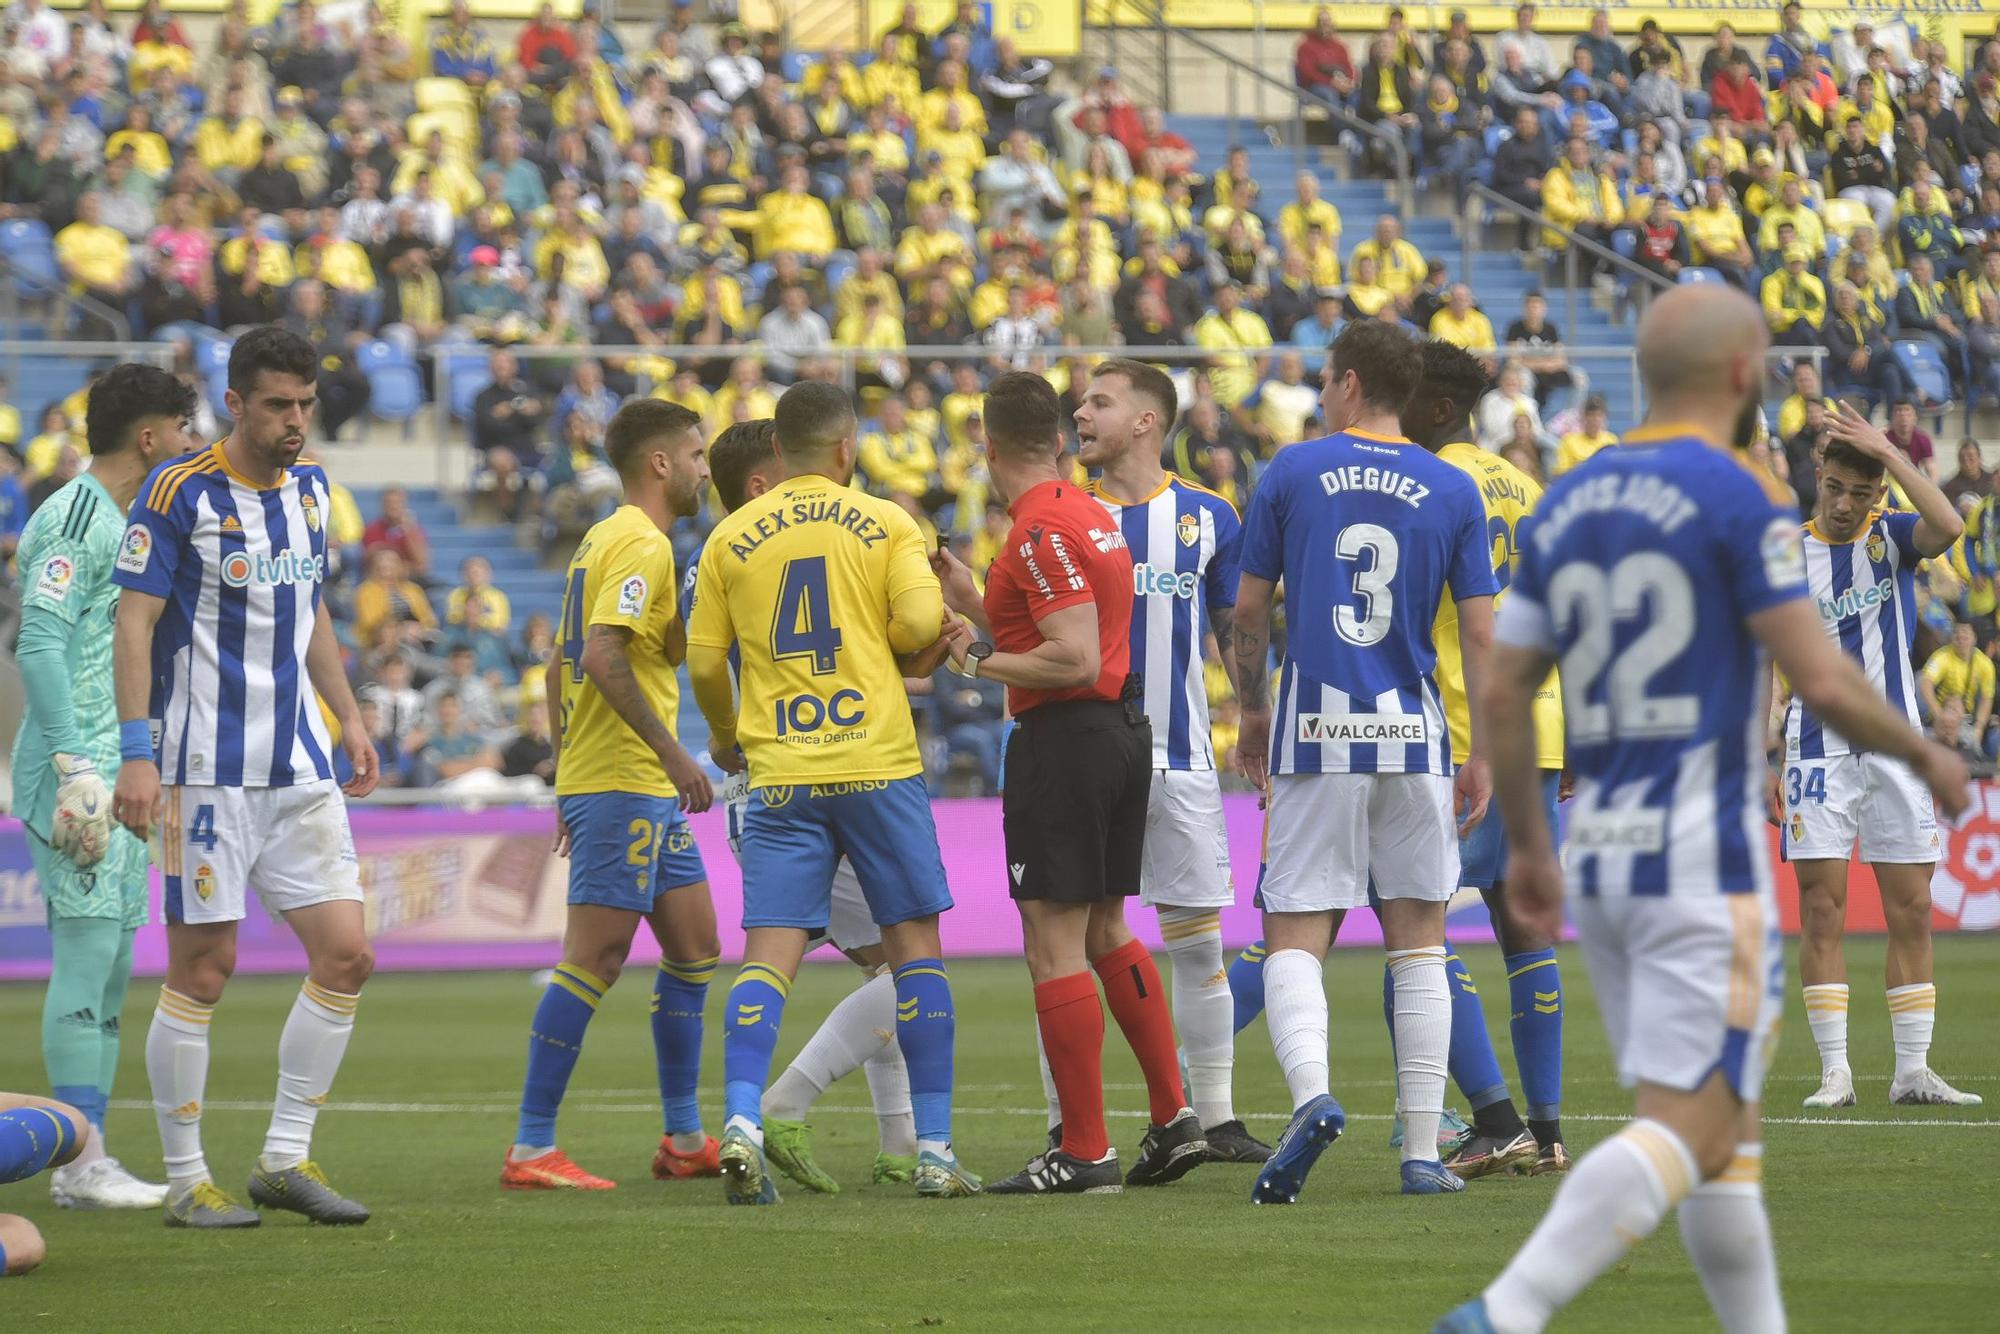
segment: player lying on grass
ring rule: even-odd
[[[1646,424],[1552,486],[1523,533],[1520,564],[1501,615],[1488,704],[1495,775],[1510,846],[1509,907],[1551,938],[1561,926],[1565,889],[1622,1081],[1636,1086],[1636,1119],[1576,1162],[1533,1235],[1485,1292],[1438,1323],[1444,1334],[1533,1334],[1677,1209],[1685,1248],[1725,1331],[1778,1334],[1786,1324],[1762,1190],[1759,1097],[1783,1004],[1783,966],[1775,890],[1761,822],[1767,653],[1797,688],[1802,704],[1859,745],[1910,763],[1948,814],[1967,805],[1969,775],[1957,755],[1922,739],[1827,636],[1810,593],[1790,491],[1744,461],[1765,373],[1768,333],[1759,308],[1733,288],[1684,286],[1657,298],[1641,322],[1636,343],[1649,406]],[[1560,861],[1539,787],[1531,699],[1560,661],[1568,758],[1578,786],[1568,815],[1566,860]]]
[[[52,965],[43,1011],[42,1050],[54,1095],[82,1111],[92,1127],[75,1162],[51,1172],[51,1198],[60,1206],[78,1208],[159,1208],[167,1187],[138,1180],[107,1154],[104,1122],[120,1051],[120,1027],[137,930],[147,919],[148,855],[145,843],[114,822],[104,775],[115,774],[120,749],[113,678],[113,621],[119,597],[111,579],[125,533],[125,514],[154,466],[189,450],[186,428],[196,397],[174,374],[155,366],[128,363],[112,367],[89,388],[90,466],[39,506],[20,538],[21,627],[17,653],[27,707],[14,748],[15,801],[50,918]]]
[[[699,513],[707,490],[708,468],[698,416],[679,405],[648,398],[621,407],[606,430],[605,449],[622,482],[625,504],[590,529],[572,556],[563,591],[560,643],[547,668],[552,741],[557,751],[557,848],[571,860],[564,951],[533,1018],[519,1122],[499,1180],[508,1189],[611,1189],[616,1183],[581,1169],[557,1145],[554,1123],[589,1024],[607,990],[618,980],[642,918],[658,940],[662,957],[654,976],[652,1030],[665,1126],[651,1165],[657,1179],[716,1175],[718,1143],[702,1130],[697,1094],[705,1000],[719,956],[713,906],[701,858],[683,814],[709,808],[711,782],[674,734],[686,629],[677,609],[673,548],[667,534],[676,519]]]
[[[812,1157],[807,1116],[820,1093],[858,1068],[864,1070],[878,1122],[879,1146],[871,1177],[876,1184],[909,1183],[916,1167],[916,1138],[908,1071],[897,1040],[896,991],[879,927],[873,921],[851,861],[841,856],[833,875],[827,931],[810,942],[828,941],[861,968],[865,981],[841,1000],[767,1090],[762,1103],[767,1158],[794,1181],[820,1193],[837,1193],[839,1185]],[[718,435],[708,451],[712,483],[726,512],[734,512],[784,479],[784,470],[774,445],[775,427],[770,418],[733,424]],[[747,775],[731,775],[721,791],[727,807],[731,847],[740,856],[741,826],[748,799]],[[683,618],[692,603],[699,563],[697,555],[683,581]]]
[[[1803,1101],[1807,1109],[1851,1106],[1856,1099],[1846,1043],[1849,989],[1841,946],[1847,908],[1849,863],[1857,845],[1877,880],[1889,939],[1885,978],[1895,1063],[1889,1094],[1892,1104],[1978,1106],[1982,1098],[1952,1087],[1927,1065],[1937,1001],[1932,969],[1930,884],[1942,841],[1931,798],[1916,774],[1890,756],[1860,751],[1795,700],[1786,708],[1780,785],[1782,849],[1798,874],[1802,931],[1799,964],[1807,1017],[1822,1065],[1822,1084]],[[1919,722],[1917,678],[1909,663],[1916,628],[1915,577],[1919,562],[1943,555],[1965,529],[1953,502],[1888,437],[1845,403],[1837,405],[1819,469],[1817,509],[1803,536],[1809,586],[1827,628],[1885,698],[1913,726]],[[1885,513],[1882,507],[1892,478],[1913,509]]]
[[[856,419],[844,391],[814,381],[788,388],[775,410],[775,443],[785,474],[770,490],[717,523],[702,554],[688,628],[690,681],[712,734],[711,755],[728,773],[748,765],[750,791],[741,826],[746,952],[725,1008],[725,1130],[720,1157],[729,1202],[768,1205],[780,1199],[765,1163],[762,1102],[788,989],[812,936],[828,927],[833,877],[841,856],[851,861],[894,970],[898,1039],[908,1068],[917,1141],[916,1191],[931,1199],[971,1195],[981,1183],[959,1165],[950,1143],[955,1012],[939,943],[938,916],[951,905],[903,677],[928,675],[943,658],[944,605],[914,520],[894,504],[854,489]]]
[[[52,1166],[58,1171],[74,1162],[83,1149],[91,1128],[84,1114],[67,1104],[30,1095],[0,1092],[0,1185],[25,1180]],[[42,1265],[48,1249],[38,1229],[26,1218],[0,1212],[0,1278],[22,1275]]]
[[[378,779],[377,759],[342,665],[330,611],[323,600],[332,494],[324,470],[301,454],[317,408],[318,354],[302,337],[266,325],[238,337],[228,358],[226,408],[235,425],[225,440],[156,469],[140,492],[116,562],[115,682],[122,762],[113,796],[113,816],[141,838],[158,822],[169,967],[147,1040],[147,1067],[169,1180],[167,1225],[208,1228],[249,1227],[261,1221],[214,1186],[202,1151],[200,1131],[212,1016],[234,967],[237,931],[251,886],[292,929],[307,955],[310,970],[279,1039],[277,1095],[264,1146],[248,1185],[252,1202],[326,1223],[364,1223],[369,1211],[335,1191],[309,1156],[311,1136],[352,1034],[360,991],[372,969],[357,863],[343,795],[366,796]],[[336,722],[353,777],[338,783],[327,714]]]

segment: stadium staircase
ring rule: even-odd
[[[1427,257],[1445,259],[1452,280],[1469,282],[1479,305],[1500,333],[1519,315],[1523,296],[1538,287],[1550,294],[1550,319],[1558,324],[1570,346],[1598,349],[1628,346],[1632,336],[1631,324],[1620,325],[1593,302],[1587,289],[1578,292],[1576,328],[1566,327],[1566,303],[1543,275],[1509,249],[1473,251],[1471,272],[1463,272],[1459,221],[1449,216],[1410,214],[1394,203],[1391,182],[1345,174],[1348,156],[1344,148],[1308,145],[1304,162],[1319,178],[1322,195],[1340,211],[1343,227],[1340,249],[1343,259],[1371,233],[1377,216],[1389,211],[1401,217],[1404,236]],[[1248,151],[1253,177],[1263,185],[1263,204],[1272,214],[1290,200],[1297,159],[1293,145],[1271,143],[1255,120],[1238,119],[1235,140],[1227,116],[1168,116],[1169,127],[1187,139],[1203,164],[1221,165],[1231,144],[1241,142]],[[1591,391],[1606,395],[1614,430],[1634,424],[1633,380],[1629,361],[1592,358],[1587,364]],[[1503,220],[1494,230],[1495,239],[1513,236],[1513,222]]]

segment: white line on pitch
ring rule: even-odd
[[[420,1103],[356,1101],[327,1104],[328,1111],[377,1114],[498,1114],[518,1112],[518,1104],[509,1102]],[[2000,1120],[1884,1119],[1764,1117],[1764,1125],[1818,1127],[1911,1127],[2000,1128]],[[658,1103],[582,1102],[566,1104],[567,1111],[658,1114]],[[953,1110],[957,1115],[1045,1117],[1046,1108],[959,1106]],[[272,1104],[245,1100],[221,1100],[204,1103],[204,1111],[269,1112]],[[1621,1114],[1565,1114],[1563,1120],[1570,1122],[1623,1124],[1633,1118]],[[827,1104],[815,1104],[815,1113],[834,1115],[874,1115],[873,1107]],[[152,1110],[151,1102],[120,1099],[110,1104],[118,1110]],[[1348,1121],[1389,1122],[1395,1117],[1378,1113],[1348,1113]],[[1244,1118],[1283,1124],[1290,1115],[1283,1113],[1247,1113]],[[1141,1120],[1150,1114],[1145,1111],[1107,1109],[1108,1116]]]

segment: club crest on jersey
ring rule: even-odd
[[[1192,547],[1196,545],[1200,536],[1198,521],[1193,514],[1184,514],[1179,517],[1176,530],[1178,538],[1183,546]]]
[[[194,889],[198,898],[205,901],[211,898],[215,888],[215,875],[212,867],[206,863],[201,863],[196,869],[194,880]]]
[[[145,525],[135,523],[129,527],[122,541],[116,567],[120,571],[133,574],[143,573],[148,568],[153,541],[150,531]]]
[[[300,496],[300,502],[306,524],[311,531],[315,533],[321,531],[322,519],[317,501],[310,493],[302,492]]]
[[[43,565],[36,583],[35,590],[38,595],[57,603],[66,601],[74,576],[74,565],[68,558],[61,556],[52,556]]]
[[[1887,547],[1885,538],[1879,530],[1870,534],[1866,546],[1866,553],[1870,561],[1879,563],[1885,559]]]
[[[618,615],[635,617],[642,614],[650,591],[646,581],[642,576],[634,575],[624,581],[620,589],[618,608]]]

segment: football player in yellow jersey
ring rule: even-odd
[[[500,1184],[509,1189],[611,1189],[616,1183],[583,1171],[556,1146],[555,1119],[591,1017],[621,971],[641,917],[647,921],[661,947],[652,1023],[665,1126],[652,1166],[656,1178],[718,1175],[718,1142],[702,1130],[696,1097],[706,988],[719,960],[719,947],[704,866],[682,813],[706,810],[713,800],[710,781],[672,731],[680,702],[676,669],[686,650],[668,529],[677,518],[699,513],[710,480],[698,416],[678,404],[648,398],[621,407],[607,428],[604,447],[624,486],[625,504],[589,530],[568,566],[557,650],[547,668],[547,698],[557,756],[557,846],[571,861],[564,952],[533,1018],[518,1132],[504,1162]]]
[[[1502,881],[1508,851],[1500,822],[1487,819],[1460,843],[1461,886],[1481,892],[1505,957],[1512,1008],[1512,1037],[1527,1106],[1525,1127],[1510,1097],[1486,1028],[1482,1006],[1467,969],[1455,954],[1447,956],[1453,996],[1453,1028],[1448,1067],[1474,1110],[1473,1137],[1445,1160],[1448,1167],[1468,1179],[1531,1163],[1533,1174],[1562,1173],[1569,1164],[1559,1122],[1561,1063],[1562,995],[1553,940],[1526,931],[1505,909]],[[1470,414],[1489,384],[1483,366],[1462,348],[1434,339],[1423,344],[1424,379],[1401,420],[1405,435],[1472,476],[1485,506],[1500,597],[1504,597],[1517,559],[1516,531],[1542,494],[1537,484],[1507,461],[1470,443]],[[1469,751],[1470,730],[1455,606],[1448,594],[1440,605],[1433,636],[1438,649],[1437,680],[1451,732],[1455,763],[1463,763]],[[1554,671],[1533,698],[1538,758],[1552,821],[1564,760],[1562,710]]]
[[[894,969],[899,1041],[908,1070],[918,1143],[917,1192],[928,1197],[970,1196],[981,1184],[957,1163],[950,1144],[954,1009],[939,946],[938,916],[951,906],[903,677],[929,675],[944,650],[944,600],[915,521],[894,504],[853,489],[857,420],[846,394],[834,386],[802,381],[784,392],[773,417],[784,479],[725,518],[710,534],[699,565],[688,630],[690,682],[712,732],[711,753],[726,771],[749,768],[750,794],[740,830],[746,952],[725,1011],[725,1129],[720,1159],[730,1203],[771,1204],[779,1199],[764,1160],[761,1103],[788,989],[812,934],[827,928],[834,866],[843,854],[852,863]],[[740,684],[732,689],[730,647],[740,656]]]

